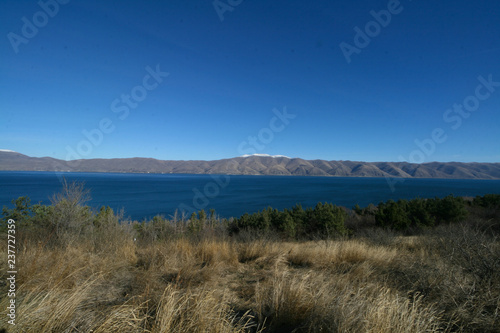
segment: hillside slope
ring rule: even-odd
[[[420,164],[414,164],[403,162],[366,162],[344,161],[308,160],[297,158],[263,156],[251,156],[209,161],[196,160],[186,161],[169,161],[146,158],[85,159],[70,161],[65,161],[47,157],[40,158],[27,156],[16,152],[0,151],[0,171],[23,171],[100,172],[139,173],[175,173],[198,174],[264,175],[280,175],[321,176],[362,177],[389,177],[422,178],[484,179],[500,179],[500,163],[470,163],[450,162],[446,163],[436,162]]]

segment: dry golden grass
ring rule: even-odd
[[[236,315],[232,312],[227,299],[227,295],[222,291],[222,295],[218,295],[219,290],[180,290],[173,286],[167,286],[158,304],[156,311],[156,317],[152,328],[152,332],[164,333],[169,332],[244,332],[246,328],[251,328],[250,320],[253,319],[247,315],[238,319]]]
[[[306,273],[296,276],[285,273],[279,273],[266,285],[257,287],[257,301],[261,322],[265,319],[270,320],[269,325],[274,331],[290,331],[299,328],[303,331],[360,332],[434,332],[439,330],[440,322],[440,317],[437,311],[431,306],[423,306],[420,298],[409,299],[401,296],[387,288],[376,284],[365,283],[361,285],[355,285],[348,277],[325,275],[310,271]]]
[[[180,238],[143,244],[135,242],[126,233],[107,239],[106,243],[96,247],[95,239],[83,238],[68,244],[48,247],[43,244],[26,242],[18,254],[17,307],[16,327],[6,324],[6,287],[2,286],[0,328],[5,327],[11,332],[304,332],[499,332],[500,294],[497,260],[500,246],[496,238],[482,235],[466,238],[471,230],[447,229],[443,228],[420,236],[396,237],[378,243],[368,239],[291,242],[263,240],[240,241],[221,237],[206,237],[199,239]],[[473,266],[469,261],[478,260],[480,255],[482,261]],[[2,262],[3,273],[7,269]]]
[[[353,265],[357,263],[369,262],[372,265],[383,266],[392,261],[397,254],[397,249],[371,245],[360,240],[330,241],[310,243],[298,243],[290,245],[290,251],[287,257],[292,265],[322,268],[333,267],[340,265]]]

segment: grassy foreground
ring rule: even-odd
[[[220,223],[207,223],[199,230],[190,233],[187,224],[158,220],[150,225],[161,229],[138,236],[137,228],[120,220],[119,216],[104,208],[97,214],[88,214],[88,209],[80,205],[80,196],[75,197],[70,194],[54,202],[53,207],[69,222],[50,229],[37,229],[34,225],[18,226],[17,245],[16,326],[7,324],[7,260],[1,260],[0,305],[0,327],[12,332],[313,332],[500,332],[500,253],[498,209],[472,211],[463,222],[440,225],[404,235],[382,228],[362,227],[348,237],[324,239],[290,240],[275,234],[243,231],[231,236]],[[2,246],[2,259],[7,257],[6,247]]]

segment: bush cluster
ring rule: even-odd
[[[229,227],[231,232],[238,232],[241,230],[260,230],[277,232],[287,237],[294,238],[309,235],[320,234],[328,236],[335,235],[346,235],[348,231],[344,224],[347,214],[346,209],[334,205],[329,203],[319,203],[313,208],[308,208],[304,210],[301,205],[297,205],[290,209],[286,209],[282,211],[269,207],[259,212],[251,214],[246,213],[239,218],[233,220]]]
[[[91,239],[97,244],[100,238],[108,238],[112,236],[117,236],[122,216],[114,212],[112,208],[105,206],[96,211],[84,204],[90,200],[89,192],[83,188],[83,184],[64,184],[62,192],[51,199],[52,205],[32,204],[29,197],[20,197],[12,201],[14,208],[3,207],[2,212],[3,217],[0,221],[0,231],[5,230],[8,220],[13,218],[22,231],[21,235],[30,239],[37,239],[41,242],[51,245],[66,244],[80,237]]]
[[[394,229],[400,231],[405,231],[412,228],[432,227],[440,223],[445,223],[456,222],[464,220],[468,214],[466,202],[462,197],[455,197],[451,195],[444,198],[424,199],[419,198],[411,200],[400,200],[396,202],[392,200],[379,204],[375,213],[376,224],[381,227]]]
[[[485,208],[493,208],[495,209],[500,208],[500,194],[487,194],[483,196],[477,196],[474,198],[472,203],[473,205]]]

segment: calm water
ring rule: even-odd
[[[68,182],[77,181],[85,183],[85,187],[90,190],[92,199],[88,204],[94,207],[108,205],[116,210],[123,208],[127,217],[138,220],[162,214],[168,217],[178,209],[187,211],[214,208],[221,217],[239,216],[247,212],[254,212],[270,206],[280,209],[289,208],[300,202],[304,207],[313,206],[319,201],[330,202],[350,208],[357,204],[363,207],[371,203],[377,204],[388,199],[409,199],[417,197],[443,197],[450,194],[465,196],[473,196],[494,193],[500,194],[500,180],[453,180],[431,179],[408,179],[394,185],[393,192],[384,178],[305,177],[197,175],[121,174],[98,173],[63,173]],[[62,175],[50,172],[0,172],[0,207],[6,205],[12,208],[11,200],[23,196],[29,196],[33,203],[50,203],[50,198],[61,190]]]

